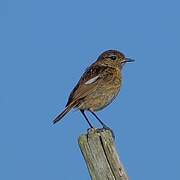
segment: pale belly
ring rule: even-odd
[[[107,87],[101,87],[97,89],[98,90],[92,93],[92,94],[87,97],[86,97],[81,101],[80,102],[78,106],[78,109],[89,110],[94,111],[98,111],[104,108],[110,104],[116,97],[117,96],[120,89],[120,86],[115,86],[117,87],[111,86]]]

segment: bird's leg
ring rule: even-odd
[[[84,111],[85,110],[80,110],[80,111],[88,123],[91,128],[93,128],[93,127],[87,117]]]
[[[97,115],[92,111],[90,111],[96,118],[100,123],[103,127],[105,129],[110,129],[107,125],[103,123]]]
[[[100,129],[100,131],[104,129],[106,130],[110,130],[110,131],[112,134],[113,139],[115,139],[115,136],[113,130],[110,128],[100,120],[100,118],[92,111],[90,111],[96,118],[101,124],[103,127],[103,129]]]

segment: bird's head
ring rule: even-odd
[[[132,62],[135,60],[125,57],[125,55],[124,54],[116,50],[108,50],[104,52],[98,57],[97,62],[99,64],[106,66],[114,67],[118,67],[122,68],[124,65],[125,64],[128,62]]]

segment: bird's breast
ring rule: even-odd
[[[81,109],[87,110],[96,111],[100,110],[104,108],[108,105],[115,99],[119,92],[121,84],[121,75],[119,71],[115,72],[112,72],[114,73],[110,75],[112,76],[107,76],[104,78],[104,82],[101,82],[101,83],[94,92],[83,99],[81,101],[78,108]]]

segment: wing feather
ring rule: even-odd
[[[107,67],[103,66],[96,65],[92,64],[85,72],[82,76],[81,78],[75,87],[72,91],[69,97],[68,101],[66,105],[67,106],[73,101],[77,101],[84,98],[89,95],[96,91],[99,86],[100,86],[103,79],[103,78],[107,78],[105,76],[105,74],[108,75],[106,74],[108,73],[104,73],[107,69]]]

